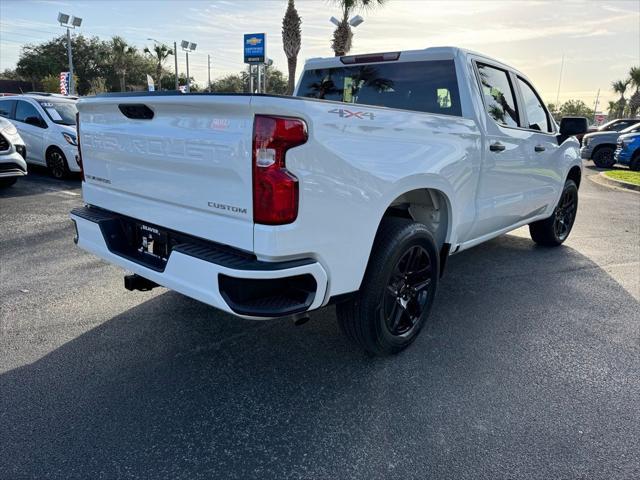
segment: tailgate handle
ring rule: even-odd
[[[131,119],[150,120],[154,117],[154,112],[147,105],[141,104],[119,104],[118,107],[122,114]]]

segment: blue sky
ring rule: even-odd
[[[362,13],[366,21],[355,30],[353,53],[425,48],[429,46],[450,45],[465,47],[494,56],[520,69],[530,76],[547,101],[556,101],[561,58],[566,55],[559,101],[578,97],[592,106],[598,89],[602,89],[601,100],[613,99],[614,95],[609,90],[611,81],[625,77],[631,65],[640,65],[640,0],[598,1],[451,1],[389,0],[383,9]],[[190,56],[190,72],[200,84],[206,83],[207,53],[212,56],[213,78],[242,69],[242,34],[265,31],[268,36],[268,54],[280,69],[287,70],[281,42],[281,21],[287,0],[112,1],[0,0],[0,70],[14,67],[23,44],[48,39],[64,31],[55,22],[59,10],[83,18],[82,34],[104,38],[119,34],[140,48],[150,44],[149,37],[168,43],[185,39],[198,44],[197,52]],[[303,46],[299,59],[331,55],[330,40],[333,28],[328,17],[339,14],[331,0],[295,0],[303,22]],[[184,71],[184,55],[179,53],[179,69]]]

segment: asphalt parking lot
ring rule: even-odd
[[[352,348],[339,333],[333,308],[314,313],[306,325],[297,327],[287,320],[252,322],[239,320],[163,288],[144,293],[125,291],[121,271],[75,248],[68,211],[81,203],[78,180],[57,182],[36,171],[0,195],[0,479],[45,478],[137,478],[482,479],[640,479],[640,195],[607,188],[583,178],[577,222],[567,244],[554,250],[534,246],[524,228],[451,258],[428,328],[411,348],[395,358],[369,358]]]

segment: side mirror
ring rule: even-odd
[[[565,117],[561,119],[560,128],[560,137],[567,138],[573,136],[582,134],[587,133],[588,129],[588,121],[586,117]]]

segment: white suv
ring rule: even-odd
[[[71,172],[80,172],[76,159],[77,153],[77,146],[75,125],[76,121],[76,100],[51,94],[26,94],[0,98],[0,115],[13,123],[24,141],[26,146],[28,163],[47,167],[52,176],[59,179],[64,178]]]

